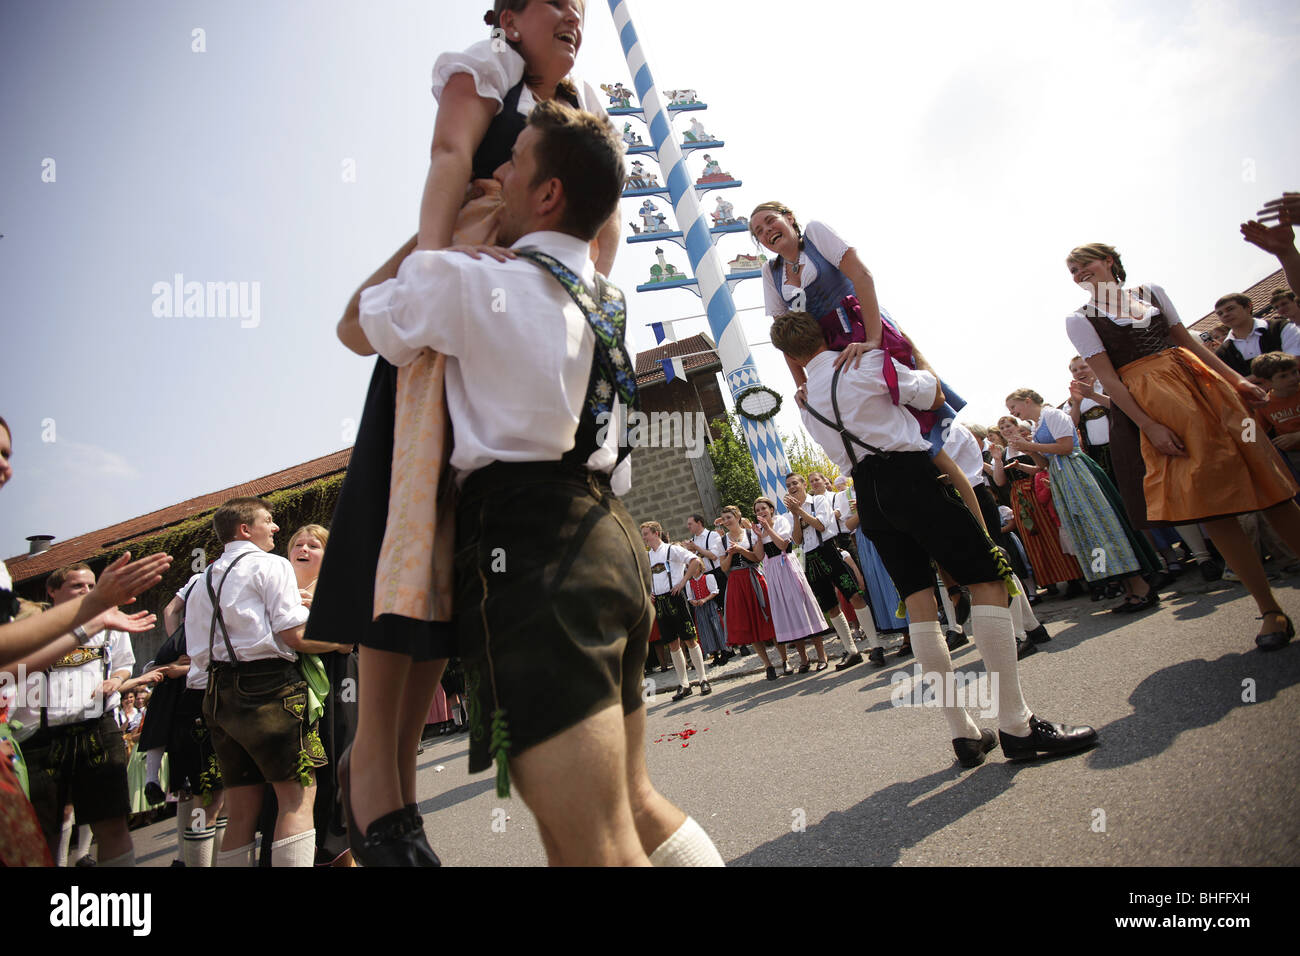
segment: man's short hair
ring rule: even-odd
[[[218,539],[223,545],[235,540],[241,525],[252,525],[256,520],[259,509],[271,512],[271,505],[260,497],[243,497],[229,500],[219,507],[213,517],[213,526]]]
[[[1300,365],[1294,356],[1280,351],[1264,353],[1252,360],[1249,373],[1262,379],[1270,380],[1279,373],[1287,371]]]
[[[773,345],[789,357],[798,360],[810,358],[825,346],[825,339],[820,326],[812,316],[805,312],[788,312],[775,317],[771,328],[770,337]]]
[[[1243,307],[1248,313],[1252,312],[1252,303],[1249,297],[1241,293],[1232,293],[1221,297],[1216,301],[1215,306],[1216,310],[1229,303],[1235,303]]]
[[[1279,288],[1273,291],[1270,297],[1270,305],[1275,308],[1281,301],[1286,300],[1297,301],[1296,295],[1292,290]],[[4,419],[0,419],[1,424]]]
[[[64,585],[69,575],[74,572],[83,571],[94,573],[92,568],[84,562],[79,562],[54,570],[46,579],[46,585],[47,593],[52,594]]]
[[[648,521],[643,523],[639,526],[641,530],[647,529],[647,528],[651,530],[662,539],[663,537],[663,533],[662,526],[656,521]]]
[[[702,526],[708,527],[707,526],[705,519],[702,515],[697,513],[693,513],[690,518]]]
[[[623,147],[610,122],[587,112],[574,109],[557,100],[545,100],[534,107],[527,122],[540,133],[535,149],[536,175],[532,186],[551,178],[559,178],[564,190],[565,210],[561,228],[587,240],[593,239],[619,206],[625,182]]]

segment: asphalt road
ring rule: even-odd
[[[1293,811],[1300,770],[1300,639],[1276,654],[1254,649],[1255,609],[1240,585],[1219,584],[1206,593],[1198,581],[1183,592],[1168,591],[1160,608],[1135,620],[1106,613],[1106,603],[1051,601],[1038,608],[1053,640],[1019,665],[1026,700],[1039,717],[1097,726],[1101,744],[1085,755],[1011,766],[998,750],[977,770],[961,771],[952,754],[945,720],[937,710],[891,704],[891,676],[915,666],[890,654],[887,668],[863,666],[766,681],[754,656],[734,660],[715,678],[713,694],[672,704],[673,674],[658,675],[662,692],[649,707],[646,749],[656,788],[702,823],[729,866],[948,865],[1254,866],[1300,864],[1300,820]],[[526,866],[546,863],[535,825],[521,800],[498,800],[491,773],[468,776],[464,737],[437,738],[420,757],[419,800],[431,844],[449,866]],[[144,865],[167,866],[174,855],[174,826],[170,821],[135,831],[137,859]],[[1300,620],[1300,577],[1276,581],[1283,608]],[[956,669],[979,674],[982,666],[973,642],[953,654]],[[997,729],[994,719],[976,717],[980,725]]]

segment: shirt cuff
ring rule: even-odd
[[[392,297],[397,288],[398,279],[389,279],[378,285],[364,289],[361,293],[359,323],[371,347],[392,365],[401,367],[413,361],[420,351],[404,340],[397,330],[393,309]]]
[[[900,404],[917,407],[914,403],[919,399],[924,399],[925,408],[918,408],[918,410],[928,410],[928,406],[932,403],[932,399],[937,382],[936,377],[931,373],[917,370],[912,372],[904,379],[900,375]]]

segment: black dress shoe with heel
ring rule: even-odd
[[[1262,633],[1256,636],[1256,643],[1261,651],[1272,651],[1279,650],[1287,644],[1295,634],[1295,627],[1288,616],[1279,611],[1270,611],[1259,619],[1263,620],[1267,616],[1280,617],[1285,623],[1285,627],[1266,633]]]
[[[1098,738],[1096,730],[1088,726],[1074,727],[1042,720],[1032,715],[1030,721],[1031,734],[1026,737],[1013,736],[999,730],[999,741],[1008,761],[1026,761],[1051,756],[1057,756],[1075,753],[1093,746]]]
[[[348,830],[348,841],[354,862],[364,867],[417,867],[440,866],[440,862],[427,843],[417,810],[413,815],[411,806],[405,806],[382,816],[371,823],[362,837],[351,807],[350,780],[351,744],[340,758],[338,764],[338,782]]]

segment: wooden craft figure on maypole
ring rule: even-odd
[[[623,137],[630,153],[653,155],[659,163],[664,187],[635,160],[624,197],[645,197],[641,224],[628,239],[628,243],[673,241],[685,248],[695,277],[689,277],[668,261],[658,245],[650,282],[637,286],[637,292],[686,287],[701,297],[729,389],[735,403],[763,494],[784,510],[785,477],[790,469],[773,419],[781,406],[780,394],[762,385],[729,289],[738,281],[761,276],[762,257],[738,256],[729,263],[727,272],[713,242],[716,234],[747,232],[747,221],[734,216],[733,205],[720,199],[711,217],[702,210],[698,194],[710,190],[740,187],[741,182],[724,171],[712,153],[724,145],[694,118],[680,146],[671,127],[673,112],[706,110],[695,89],[670,90],[663,94],[657,89],[632,22],[627,0],[608,0],[641,109],[633,108],[629,91],[621,83],[602,87],[611,98],[610,115],[641,118],[648,128],[650,143],[645,143],[625,124]],[[683,153],[708,148],[703,175],[692,184]],[[671,228],[649,198],[655,195],[670,198],[678,227]]]

